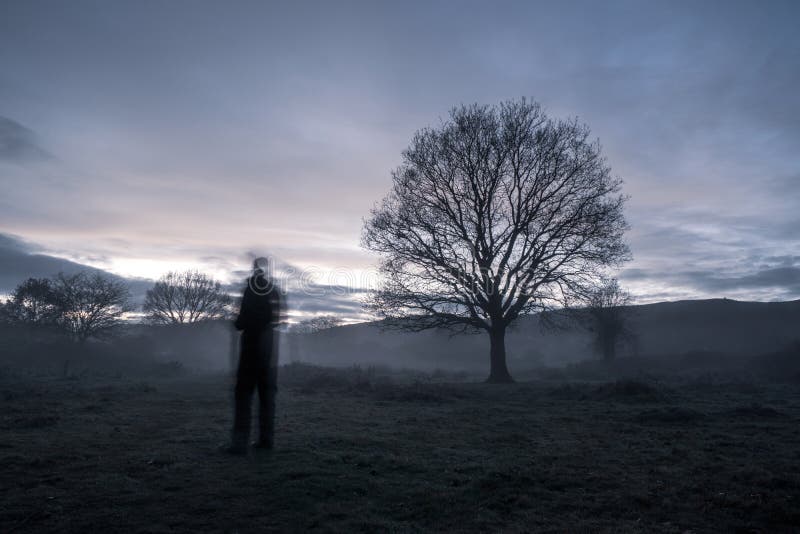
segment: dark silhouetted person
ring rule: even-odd
[[[259,440],[253,444],[257,448],[272,449],[274,445],[274,433],[275,399],[277,387],[277,354],[275,328],[279,324],[281,309],[281,302],[278,288],[268,275],[270,262],[265,258],[259,258],[254,261],[253,274],[248,279],[243,295],[239,314],[235,322],[236,329],[241,331],[240,350],[235,391],[235,413],[232,442],[229,452],[236,454],[246,454],[250,435],[252,398],[254,390],[258,389],[259,407]]]

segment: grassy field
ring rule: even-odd
[[[217,450],[227,440],[231,417],[231,381],[225,376],[198,376],[144,383],[120,378],[55,379],[7,372],[0,377],[2,416],[0,423],[0,532],[74,531],[199,532],[329,531],[350,532],[484,531],[747,532],[800,531],[800,386],[696,382],[668,384],[649,381],[597,382],[535,382],[501,386],[462,382],[446,375],[386,377],[373,373],[291,366],[282,370],[275,452],[230,457]]]

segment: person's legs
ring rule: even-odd
[[[243,353],[239,364],[234,395],[235,412],[233,430],[231,452],[240,453],[246,453],[249,440],[251,421],[251,413],[252,397],[256,384],[256,370],[249,363],[245,353]]]
[[[274,431],[275,409],[276,386],[274,378],[275,371],[267,362],[259,371],[257,384],[259,397],[259,440],[255,446],[261,448],[272,449],[274,445]]]

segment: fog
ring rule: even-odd
[[[633,370],[644,372],[667,369],[676,374],[700,368],[708,372],[741,372],[743,376],[759,375],[759,356],[790,349],[799,341],[800,301],[768,303],[742,302],[726,299],[627,306],[631,337],[619,345],[618,358]],[[160,372],[172,376],[188,373],[233,372],[238,360],[238,334],[230,321],[219,320],[179,325],[124,324],[112,339],[77,344],[57,332],[33,327],[5,326],[1,337],[3,365],[56,374],[111,374],[158,377]],[[279,333],[279,361],[281,365],[301,363],[330,367],[374,366],[388,370],[440,371],[481,376],[488,368],[489,339],[484,333],[456,334],[443,329],[415,333],[392,331],[377,321],[328,328],[312,333],[295,333],[290,326]],[[557,320],[542,322],[537,316],[525,317],[508,332],[507,349],[510,371],[524,375],[583,364],[601,363],[602,357],[594,346],[590,324],[554,314]],[[800,363],[792,364],[784,378],[800,375]]]

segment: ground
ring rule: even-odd
[[[541,381],[503,385],[447,382],[447,375],[397,380],[363,372],[335,372],[296,366],[285,369],[279,394],[276,451],[233,458],[217,450],[227,439],[231,420],[231,382],[225,375],[198,375],[146,383],[124,378],[41,378],[7,371],[0,378],[2,409],[0,424],[0,532],[73,531],[199,532],[332,531],[344,532],[501,531],[590,531],[645,532],[800,531],[800,386],[697,381],[671,385],[651,380],[608,382]]]

